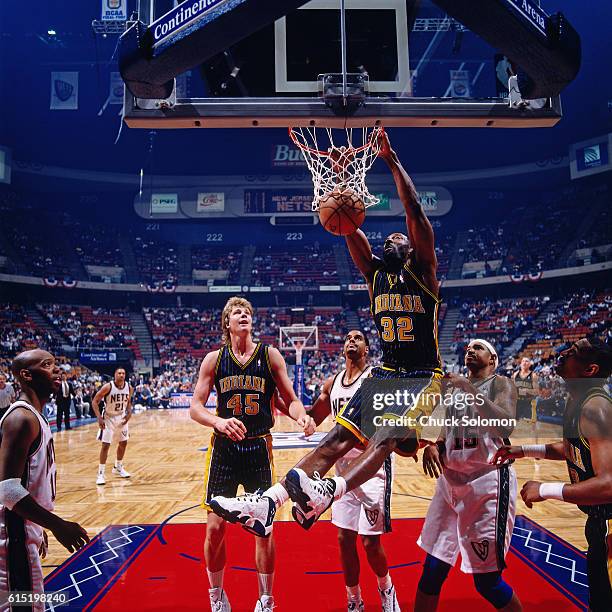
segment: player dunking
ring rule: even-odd
[[[332,504],[332,522],[338,529],[338,538],[347,594],[349,612],[364,610],[359,581],[359,561],[357,549],[357,536],[360,536],[369,564],[376,576],[384,609],[399,609],[394,587],[390,577],[386,555],[381,540],[381,534],[391,531],[390,505],[392,484],[392,456],[385,461],[374,477],[362,485],[354,489]],[[371,369],[367,362],[369,347],[367,337],[359,330],[350,330],[345,339],[343,353],[347,366],[337,374],[327,379],[310,413],[318,426],[330,413],[335,419],[369,374]],[[363,448],[353,448],[335,463],[336,474],[342,476],[350,462],[363,452]]]
[[[210,586],[209,594],[213,612],[224,612],[232,610],[223,586],[223,576],[226,558],[225,545],[225,519],[235,522],[235,516],[226,514],[214,505],[213,497],[217,495],[235,496],[240,484],[248,492],[270,488],[273,478],[272,441],[270,431],[273,424],[272,402],[277,390],[288,409],[289,416],[299,424],[307,435],[312,434],[316,426],[296,396],[288,376],[284,360],[276,348],[252,340],[252,305],[244,298],[234,297],[228,300],[222,312],[223,347],[206,355],[202,363],[190,410],[191,418],[203,425],[213,429],[206,460],[203,506],[208,512],[204,554]],[[245,518],[242,522],[246,529],[261,537],[256,538],[256,566],[258,574],[259,598],[255,608],[256,612],[273,609],[272,587],[275,553],[273,539],[255,524]],[[217,411],[214,415],[204,407],[214,385],[217,393]],[[275,512],[274,503],[269,499],[268,511]],[[245,495],[246,500],[253,495]]]
[[[508,465],[495,466],[490,463],[497,450],[503,447],[512,430],[515,417],[517,393],[513,383],[506,377],[495,374],[499,357],[493,346],[485,340],[477,339],[469,342],[465,356],[465,364],[469,373],[467,378],[453,374],[448,375],[448,385],[452,390],[452,402],[448,405],[446,419],[459,425],[447,425],[441,432],[436,444],[424,450],[423,468],[426,473],[438,479],[434,496],[428,510],[418,543],[427,553],[416,597],[415,612],[436,611],[442,586],[461,553],[461,570],[472,575],[477,591],[497,609],[515,612],[522,610],[518,597],[501,576],[514,525],[517,490],[517,479],[513,468]],[[478,417],[499,423],[499,426],[481,427],[463,423],[476,423]]]
[[[110,444],[116,436],[118,441],[116,460],[112,473],[122,478],[129,478],[130,474],[123,468],[123,462],[129,438],[128,422],[131,417],[132,409],[131,399],[132,395],[132,390],[126,379],[126,370],[122,368],[117,368],[114,373],[114,379],[101,387],[92,400],[92,407],[97,417],[99,426],[98,439],[101,443],[98,472],[96,485],[105,485],[105,470]],[[103,417],[100,411],[99,404],[104,399],[105,404]]]
[[[47,539],[43,529],[49,529],[63,546],[73,552],[83,547],[90,540],[85,531],[78,523],[65,521],[53,513],[56,488],[56,468],[52,433],[48,422],[42,412],[51,395],[59,390],[61,383],[60,370],[52,354],[36,349],[21,353],[12,361],[12,373],[21,386],[21,393],[0,420],[0,609],[4,611],[12,608],[5,600],[8,592],[23,591],[39,594],[44,593],[42,567],[40,557],[46,555]],[[44,611],[44,603],[31,605],[30,610]]]
[[[599,340],[585,338],[578,341],[559,355],[555,370],[564,380],[569,394],[565,408],[563,441],[540,445],[506,446],[499,450],[494,458],[495,464],[525,457],[567,461],[571,484],[559,482],[550,483],[526,482],[521,491],[522,499],[529,508],[534,504],[551,498],[577,505],[588,516],[584,532],[588,543],[587,568],[589,588],[589,610],[596,612],[610,612],[612,606],[612,399],[604,387],[606,380],[612,373],[612,348]]]
[[[437,343],[438,287],[433,229],[420,203],[416,190],[384,133],[380,155],[389,166],[405,210],[409,238],[401,233],[393,233],[385,240],[382,260],[374,255],[365,235],[360,229],[346,238],[351,257],[368,284],[372,311],[381,342],[383,366],[372,368],[370,377],[374,385],[384,381],[406,390],[413,402],[403,406],[401,412],[415,420],[434,411],[435,404],[431,399],[440,393],[441,365]],[[414,455],[418,447],[414,429],[395,435],[379,429],[370,441],[361,424],[362,411],[371,408],[369,399],[363,399],[363,386],[354,395],[337,419],[337,424],[313,451],[307,455],[289,472],[284,480],[270,488],[258,501],[222,498],[217,500],[220,507],[238,520],[253,520],[268,533],[272,530],[274,513],[267,511],[270,498],[279,507],[290,497],[300,508],[293,516],[307,529],[335,500],[374,477],[392,451],[407,455]],[[343,456],[360,442],[367,445],[366,450],[349,464],[343,475],[325,479],[320,478]]]

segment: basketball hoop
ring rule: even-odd
[[[281,326],[279,329],[279,346],[281,350],[295,352],[296,356],[296,365],[302,364],[302,355],[304,351],[311,350],[316,350],[319,348],[318,335],[318,328],[313,325],[294,325],[290,326]]]
[[[385,130],[380,126],[361,128],[346,128],[336,129],[334,138],[333,128],[319,128],[318,133],[316,127],[299,127],[289,128],[289,134],[292,141],[300,150],[312,174],[314,189],[314,197],[311,210],[317,211],[321,200],[335,190],[352,189],[363,202],[366,208],[377,204],[380,200],[370,193],[365,182],[366,175],[380,152],[381,144],[381,135]]]

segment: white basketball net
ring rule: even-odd
[[[352,189],[363,202],[366,208],[377,204],[380,200],[370,193],[365,182],[366,175],[380,152],[382,127],[350,128],[336,129],[334,134],[333,128],[319,128],[318,133],[316,127],[298,127],[289,129],[290,136],[295,145],[300,149],[312,174],[314,188],[313,211],[317,211],[321,200],[335,190]]]

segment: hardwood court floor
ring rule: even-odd
[[[130,422],[130,438],[124,463],[132,478],[120,479],[111,474],[116,445],[111,446],[107,468],[107,485],[95,486],[100,443],[96,439],[97,425],[93,424],[55,434],[56,459],[58,466],[56,512],[65,519],[80,522],[92,536],[111,524],[159,524],[175,513],[181,513],[172,519],[173,523],[205,522],[206,514],[200,507],[205,454],[202,450],[209,445],[210,431],[190,420],[187,410],[150,411],[134,415]],[[421,465],[411,459],[396,457],[392,504],[392,517],[424,517],[434,490],[434,481],[424,476]],[[567,541],[581,549],[586,547],[583,533],[585,517],[575,506],[557,501],[549,501],[538,504],[530,511],[519,498],[517,513],[526,515]],[[565,463],[524,459],[515,464],[519,480],[519,489],[526,480],[555,481],[568,481]],[[552,426],[538,424],[538,438],[534,437],[534,427],[522,421],[513,439],[525,443],[553,438],[556,431]],[[276,450],[274,454],[277,479],[284,475],[309,449]],[[46,573],[66,559],[70,554],[50,535],[48,556],[43,562]],[[277,419],[274,431],[297,431],[295,424],[285,416]],[[277,515],[277,520],[291,520],[290,505],[286,504]],[[430,439],[435,439],[437,432],[425,432]],[[322,425],[323,430],[330,429],[330,420]]]

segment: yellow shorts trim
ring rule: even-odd
[[[210,472],[210,467],[212,459],[212,455],[214,447],[216,436],[212,433],[210,442],[205,458],[204,486],[204,491],[202,500],[200,506],[204,509],[211,511],[213,510],[210,507],[206,502],[207,497],[208,487]]]
[[[362,444],[367,445],[369,442],[369,440],[355,424],[340,415],[336,416],[336,423],[344,427],[350,431]]]

